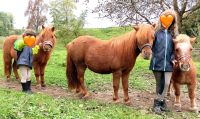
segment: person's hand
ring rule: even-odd
[[[40,49],[39,45],[37,45],[33,48],[32,49],[33,55],[38,54],[39,49]]]
[[[175,60],[172,60],[173,67],[176,67],[177,60],[173,59]]]

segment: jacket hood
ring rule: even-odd
[[[161,13],[160,17],[161,16],[162,15],[167,15],[165,16],[170,15],[171,15],[175,18],[174,19],[171,25],[168,30],[172,32],[173,37],[175,37],[179,34],[178,30],[177,19],[177,14],[174,10],[170,9],[167,10]],[[157,24],[156,25],[156,29],[155,27],[156,31],[157,31],[161,29],[163,29],[161,22],[159,17]]]

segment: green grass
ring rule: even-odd
[[[29,95],[25,95],[22,93],[7,89],[0,88],[0,100],[4,103],[0,103],[0,119],[8,118],[12,119],[19,118],[21,119],[26,118],[36,118],[40,119],[45,118],[67,118],[72,119],[77,118],[102,119],[116,119],[130,119],[144,119],[161,118],[165,118],[174,117],[178,119],[183,117],[174,113],[169,113],[163,117],[155,115],[148,114],[144,111],[141,110],[137,111],[134,109],[123,105],[119,105],[109,104],[99,102],[92,100],[85,101],[77,99],[71,99],[68,97],[60,99],[56,99],[52,97],[45,95],[39,94]],[[66,59],[66,50],[61,43],[58,42],[49,61],[45,71],[45,80],[48,86],[56,85],[67,88],[66,74],[65,73],[66,69],[65,65]],[[129,84],[130,88],[132,88],[145,91],[149,90],[153,92],[155,89],[155,81],[151,71],[149,69],[149,60],[145,60],[138,56],[134,69],[133,69],[129,78]],[[112,75],[110,74],[104,75],[95,73],[87,69],[85,77],[86,84],[90,91],[105,91],[105,86],[109,86],[112,91]],[[125,28],[106,28],[104,29],[86,29],[83,33],[90,35],[103,39],[109,39],[114,36],[118,36],[122,34],[131,30],[131,28],[123,29]],[[0,47],[0,78],[4,79],[2,57],[2,50]],[[200,62],[196,61],[195,63],[197,67],[198,71],[198,79],[200,79]],[[190,118],[196,118],[192,113],[185,113],[182,115],[186,115]],[[32,70],[32,80],[34,84],[35,82],[34,75]],[[2,42],[0,38],[0,46]],[[13,74],[12,76],[13,80],[14,80]]]
[[[115,37],[125,33],[132,30],[132,28],[130,27],[110,27],[108,28],[100,28],[102,29],[96,28],[88,28],[83,30],[81,34],[94,36],[101,39],[106,40],[107,40],[113,37],[114,35]]]
[[[153,114],[148,114],[144,112],[137,111],[131,108],[124,105],[119,105],[109,104],[98,102],[94,100],[85,101],[76,99],[65,98],[61,99],[57,99],[44,95],[38,94],[30,95],[19,92],[13,91],[15,90],[0,89],[0,95],[1,99],[0,108],[0,118],[3,119],[52,119],[50,118],[58,119],[62,118],[63,119],[111,119],[109,118],[116,119],[161,119],[161,116],[151,115]]]

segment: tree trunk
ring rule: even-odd
[[[178,30],[180,34],[182,30],[182,15],[179,15],[181,14],[177,12],[177,20]]]

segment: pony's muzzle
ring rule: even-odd
[[[149,60],[151,56],[152,52],[150,51],[143,50],[142,53],[143,58],[147,60]]]
[[[181,63],[179,64],[181,71],[189,71],[190,69],[190,64],[188,63]]]
[[[45,41],[43,44],[43,49],[46,53],[47,52],[51,51],[53,47],[53,43],[50,41]]]
[[[47,52],[51,51],[52,47],[53,46],[47,44],[43,46],[43,50]]]

